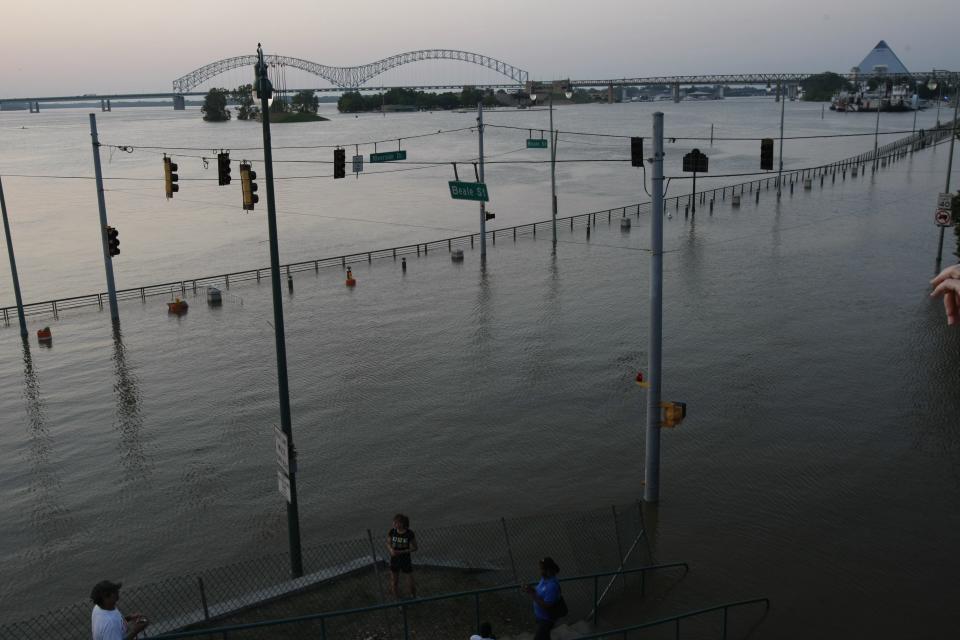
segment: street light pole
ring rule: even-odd
[[[785,95],[783,95],[784,84],[778,82],[778,94],[781,100],[780,136],[779,147],[779,164],[777,182],[777,198],[780,199],[782,189],[781,185],[782,181],[783,161],[784,124],[785,114]]]
[[[2,183],[2,178],[0,178],[0,211],[2,211],[2,216],[6,242],[7,246],[11,272],[21,336],[23,338],[28,338],[28,333],[23,306],[22,298],[12,241]]]
[[[555,172],[556,158],[556,135],[554,131],[553,116],[553,91],[551,86],[549,102],[550,153],[551,157],[551,200],[552,222],[552,240],[553,250],[556,251],[557,241],[557,213],[558,207],[557,202]]]
[[[659,498],[661,410],[660,404],[662,385],[662,336],[663,222],[664,196],[663,191],[663,144],[664,114],[656,111],[653,115],[653,132],[654,146],[652,186],[651,234],[649,299],[650,303],[650,323],[648,357],[649,388],[647,398],[644,502],[657,503]]]
[[[270,123],[270,99],[272,95],[272,88],[262,50],[258,43],[258,60],[256,69],[257,93],[261,103],[264,159],[267,194],[267,211],[276,350],[281,428],[287,439],[288,449],[290,498],[287,505],[288,533],[292,578],[300,578],[303,574],[296,480],[296,460],[292,429],[285,342],[276,215]]]

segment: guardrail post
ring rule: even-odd
[[[513,579],[515,583],[519,582],[512,546],[505,518],[501,518],[502,527],[503,529],[507,547],[508,555],[511,567]]]
[[[513,240],[516,241],[517,233],[517,228],[515,227],[513,227]]]
[[[227,274],[223,277],[225,277],[225,288],[228,289],[229,289],[230,285],[229,280],[229,274]]]
[[[728,611],[728,607],[724,607],[723,612],[723,627],[722,636],[723,640],[727,640],[727,631]]]
[[[480,632],[481,621],[480,610],[480,594],[475,592],[475,616],[476,628],[478,635]]]
[[[204,620],[208,622],[210,618],[208,606],[203,579],[198,576],[198,583],[200,594],[202,607],[204,615]]]
[[[597,576],[593,576],[593,587],[594,585],[593,594],[593,624],[595,628],[597,624],[599,617],[599,601],[598,580]]]
[[[314,262],[315,273],[318,272],[318,262],[316,259]]]
[[[371,554],[371,558],[380,594],[381,603],[385,602],[385,597],[379,568],[379,564],[372,535],[371,530],[367,528],[367,533]]]
[[[372,261],[371,254],[369,251],[367,254],[368,263],[371,263]],[[426,244],[425,246],[425,253],[426,251]]]
[[[55,319],[58,318],[57,302],[53,300],[52,305],[52,309],[53,315]]]
[[[346,265],[345,262],[345,256],[342,256],[341,259],[341,265],[344,269]]]
[[[614,528],[615,538],[617,547],[618,563],[619,569],[623,570],[625,561],[623,553],[621,539],[619,529],[619,523],[617,511],[615,505],[611,505]],[[621,578],[622,590],[625,589],[626,585],[625,575],[621,572]]]
[[[98,307],[102,310],[103,305],[102,304],[102,294],[99,294],[98,292],[97,297]]]
[[[406,605],[400,605],[401,610],[403,619],[404,633],[404,640],[409,640],[409,629],[408,618],[406,609]]]
[[[321,618],[320,620],[321,630],[321,640],[327,640],[326,628],[325,623],[325,618]]]
[[[448,252],[451,251],[452,251],[452,240],[450,239],[448,239]]]

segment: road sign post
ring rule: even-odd
[[[359,173],[363,171],[363,155],[354,155],[352,158],[352,169],[354,173]]]
[[[699,172],[704,173],[708,172],[708,157],[696,148],[683,156],[683,172],[693,172],[693,182],[691,198],[691,203],[692,213],[696,213],[696,174]]]

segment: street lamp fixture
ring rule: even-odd
[[[927,83],[927,88],[931,91],[932,91],[936,90],[938,86],[938,81],[934,78],[930,78]]]

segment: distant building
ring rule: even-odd
[[[884,40],[881,40],[875,47],[854,70],[855,73],[870,74],[906,74],[910,73],[905,66]]]

